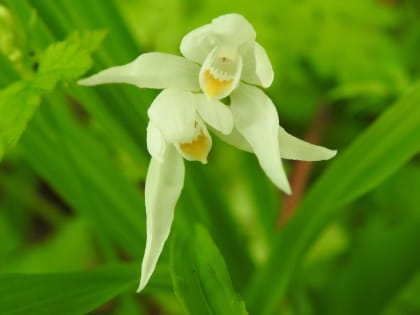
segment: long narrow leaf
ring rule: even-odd
[[[295,270],[307,248],[316,238],[325,226],[339,214],[340,207],[350,202],[370,190],[398,169],[420,150],[420,85],[417,85],[398,102],[388,110],[343,153],[339,154],[336,160],[308,194],[293,220],[280,234],[269,260],[255,277],[247,295],[249,309],[252,314],[271,314],[277,303],[284,294]]]
[[[244,303],[235,292],[232,286],[228,271],[220,253],[205,229],[200,226],[191,227],[191,231],[185,232],[175,238],[171,250],[171,267],[172,277],[175,293],[190,315],[200,314],[203,315],[221,314],[238,315],[247,315]]]
[[[103,304],[115,296],[128,289],[134,287],[136,283],[138,270],[135,266],[125,265],[116,265],[97,269],[92,271],[63,274],[36,274],[31,275],[17,274],[10,274],[0,275],[0,314],[17,315],[37,314],[52,315],[60,314],[65,315],[70,315],[85,314]]]

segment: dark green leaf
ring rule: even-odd
[[[171,267],[173,284],[176,296],[183,304],[188,313],[192,315],[199,314],[203,315],[208,314],[216,314],[243,315],[247,314],[244,304],[234,290],[224,261],[219,251],[211,239],[207,231],[200,226],[196,225],[190,230],[176,236],[172,244],[171,253]]]
[[[420,224],[420,217],[411,219],[395,229],[387,229],[378,237],[367,241],[357,250],[353,254],[347,265],[334,276],[325,293],[326,308],[322,313],[332,315],[336,314],[345,315],[357,314],[364,315],[380,314],[383,309],[401,289],[416,273],[420,268]]]
[[[10,274],[0,275],[0,313],[10,315],[24,315],[33,314],[54,315],[58,314],[65,315],[71,315],[84,314],[100,306],[113,297],[130,288],[134,288],[138,279],[138,269],[133,266],[116,265],[97,269],[92,271],[63,274],[34,274],[30,275],[20,274]]]
[[[420,85],[416,85],[409,93],[387,111],[346,150],[342,153],[338,153],[336,160],[308,194],[293,220],[289,224],[280,234],[271,256],[266,264],[256,276],[248,292],[248,299],[249,307],[253,314],[270,314],[279,299],[284,293],[296,267],[305,252],[326,225],[339,214],[340,207],[354,200],[374,187],[394,172],[418,152],[420,148]],[[276,281],[272,280],[273,274],[276,274]]]

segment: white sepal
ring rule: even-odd
[[[234,13],[223,15],[212,20],[211,27],[212,25],[212,32],[218,39],[219,43],[232,45],[238,47],[247,42],[248,41],[254,41],[256,37],[256,33],[253,27],[242,15]]]
[[[315,145],[300,139],[289,134],[284,129],[280,127],[278,134],[279,144],[282,158],[286,159],[308,161],[312,161],[327,160],[332,158],[336,155],[337,151],[335,150],[331,150],[321,146]]]
[[[147,145],[148,151],[151,155],[153,157],[160,162],[162,162],[166,147],[166,142],[162,134],[158,128],[152,123],[154,122],[149,121],[149,123],[147,127]]]
[[[207,98],[207,97],[202,94],[196,94],[197,104],[197,109],[199,114],[204,121],[211,126],[217,130],[224,134],[228,134],[232,131],[233,127],[233,117],[231,112],[228,106],[217,100]]]
[[[219,138],[224,142],[233,146],[241,150],[246,152],[253,153],[253,149],[247,141],[239,132],[236,128],[233,128],[230,134],[223,134],[220,132],[212,128],[212,132]]]
[[[90,77],[78,81],[78,84],[91,86],[94,85],[112,83],[125,83],[134,85],[140,88],[149,88],[162,89],[170,87],[183,89],[191,91],[199,91],[199,85],[197,80],[200,69],[198,65],[182,57],[163,53],[153,52],[142,54],[132,62],[127,64],[106,69]]]
[[[268,176],[278,188],[290,195],[291,189],[281,161],[281,157],[278,139],[278,133],[279,123],[276,109],[270,98],[264,94],[261,90],[255,87],[242,84],[232,94],[231,108],[234,118],[234,122],[235,126],[245,139],[248,141],[257,157],[262,168]]]
[[[242,74],[242,80],[248,83],[261,86],[265,88],[269,87],[272,83],[274,78],[274,73],[271,62],[264,48],[256,42],[248,43],[244,49],[242,55],[244,62]]]
[[[184,36],[181,42],[180,47],[181,52],[184,57],[197,63],[202,64],[206,57],[216,44],[216,40],[212,34],[211,26],[209,23],[190,32]]]
[[[145,195],[147,227],[147,237],[146,246],[142,262],[141,275],[139,287],[137,292],[140,292],[147,284],[154,270],[165,243],[169,235],[174,215],[174,209],[183,187],[184,181],[185,166],[182,158],[173,146],[169,145],[167,148],[162,163],[152,157],[148,170],[146,178]]]
[[[170,88],[164,90],[157,96],[148,110],[148,115],[152,123],[159,129],[166,140],[173,143],[180,142],[187,142],[193,139],[195,127],[197,105],[195,96],[190,92],[178,89]]]

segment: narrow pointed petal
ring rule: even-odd
[[[290,195],[291,189],[281,161],[281,157],[278,139],[278,133],[279,123],[276,109],[270,98],[264,94],[261,90],[255,87],[242,84],[232,94],[231,108],[234,118],[235,126],[245,139],[248,141],[257,157],[262,168],[268,176],[278,188]]]
[[[146,53],[141,55],[131,63],[106,69],[88,78],[80,80],[79,84],[88,86],[101,84],[114,83],[125,83],[134,85],[141,88],[150,88],[161,89],[170,87],[183,89],[191,91],[197,91],[200,89],[198,81],[199,66],[192,62],[182,57],[163,53],[153,52],[155,53]]]
[[[212,33],[211,25],[209,23],[190,32],[184,36],[181,42],[180,49],[181,52],[184,57],[197,63],[202,64],[205,59],[210,52],[216,45],[216,40]]]
[[[265,50],[262,46],[255,42],[249,44],[244,48],[243,57],[244,64],[242,74],[242,80],[248,83],[261,86],[265,88],[269,87],[272,83],[274,78],[274,72],[271,63],[267,54]]]
[[[248,41],[254,41],[256,37],[256,33],[253,27],[242,15],[234,13],[223,15],[212,20],[212,31],[214,35],[218,37],[219,42],[226,44],[232,45],[238,47]]]
[[[332,158],[336,155],[337,151],[335,150],[331,150],[321,146],[315,145],[295,137],[286,132],[283,128],[279,128],[278,137],[279,144],[282,158],[286,159],[308,161],[312,161],[327,160]]]
[[[175,146],[168,146],[162,163],[158,162],[155,158],[151,159],[146,179],[145,194],[147,225],[147,238],[144,256],[142,261],[141,276],[138,292],[140,292],[147,284],[154,270],[165,243],[169,235],[174,215],[174,209],[181,192],[183,186],[185,169],[183,160],[174,147]]]
[[[148,111],[148,116],[155,126],[159,129],[166,140],[173,143],[180,142],[189,142],[194,136],[197,104],[195,96],[190,92],[178,89],[169,88],[162,91],[154,100]]]
[[[153,123],[154,122],[149,122],[148,126],[147,127],[147,146],[148,150],[152,157],[153,157],[160,162],[164,161],[163,160],[164,155],[166,147],[165,139],[160,131]]]
[[[208,124],[217,130],[224,134],[228,134],[232,131],[233,127],[233,117],[231,112],[228,106],[217,100],[207,98],[207,97],[202,94],[196,94],[197,102],[197,108],[198,112],[203,120]]]

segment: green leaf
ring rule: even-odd
[[[297,265],[302,261],[302,257],[307,249],[322,231],[324,227],[339,214],[342,207],[373,188],[398,169],[420,150],[420,85],[418,84],[398,102],[388,110],[345,151],[340,153],[329,169],[318,181],[308,194],[293,219],[280,234],[266,264],[256,275],[248,291],[247,300],[248,306],[251,312],[257,314],[271,314],[279,299],[283,296]],[[276,281],[272,281],[272,274],[276,274]]]
[[[321,313],[332,314],[349,315],[353,314],[368,315],[380,314],[383,309],[420,269],[420,238],[420,215],[409,220],[397,228],[388,228],[372,240],[365,241],[359,249],[355,251],[342,271],[336,273],[328,287],[325,294],[326,309]]]
[[[100,43],[104,36],[104,32],[97,31],[83,34],[73,34],[66,40],[62,42],[54,44],[47,48],[40,62],[39,70],[31,81],[18,81],[0,92],[0,153],[15,145],[19,139],[40,103],[41,98],[44,94],[53,90],[58,81],[75,79],[91,67],[91,61],[90,54]]]
[[[14,80],[18,79],[17,73],[9,59],[4,55],[0,51],[0,66],[2,70],[0,73],[0,87],[2,87],[7,84],[12,80],[14,81]]]
[[[91,31],[93,32],[77,33],[71,34],[65,41],[53,44],[47,48],[41,59],[40,65],[37,73],[32,85],[35,88],[45,89],[47,91],[52,90],[59,80],[72,80],[78,78],[88,70],[92,66],[91,53],[100,45],[106,34],[104,31]]]
[[[105,145],[95,137],[88,128],[78,125],[67,109],[63,98],[58,97],[53,99],[49,97],[32,121],[27,133],[22,137],[21,147],[24,157],[34,169],[73,209],[87,218],[98,233],[134,257],[138,257],[144,245],[145,234],[144,229],[145,223],[143,211],[144,205],[143,195],[134,184],[127,179],[111,157]]]
[[[6,268],[8,273],[12,272],[17,273],[30,271],[34,273],[50,273],[58,271],[72,271],[81,269],[85,266],[87,262],[95,261],[95,247],[92,239],[90,227],[85,220],[79,218],[70,220],[52,237],[45,241],[22,251],[9,256],[2,264]]]
[[[120,293],[134,287],[138,279],[138,268],[130,265],[115,265],[96,269],[91,271],[61,274],[44,274],[36,275],[14,274],[6,274],[0,275],[0,314],[17,315],[37,314],[52,315],[58,314],[65,315],[71,315],[84,314],[98,307]]]
[[[4,152],[8,148],[15,145],[25,128],[27,123],[32,116],[36,108],[40,102],[40,94],[32,91],[30,87],[30,83],[22,81],[13,84],[1,92],[0,93],[0,152]]]
[[[172,279],[175,293],[178,298],[183,304],[188,313],[192,315],[199,314],[218,314],[243,315],[247,314],[244,303],[234,291],[226,265],[219,251],[211,239],[207,231],[199,225],[191,227],[191,231],[186,231],[182,234],[177,235],[173,241],[171,251],[171,265]]]

